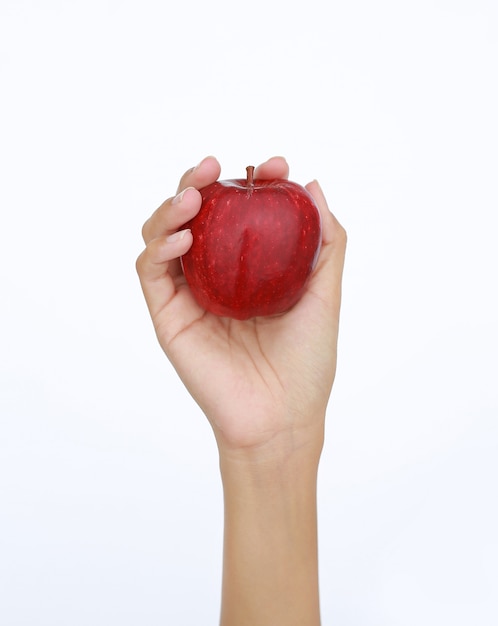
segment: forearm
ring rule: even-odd
[[[224,489],[225,519],[223,581],[221,626],[274,626],[278,624],[316,626],[320,624],[318,580],[316,490],[319,453],[321,446],[318,442],[315,450],[300,448],[283,458],[260,460],[256,459],[246,460],[221,458],[221,469]]]

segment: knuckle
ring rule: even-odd
[[[149,232],[149,228],[150,218],[146,220],[146,221],[143,225],[141,231],[142,237],[144,241],[147,241]]]
[[[346,247],[348,237],[347,232],[343,226],[338,222],[336,222],[335,229],[334,238],[337,244],[341,245],[342,247]]]
[[[188,187],[187,183],[191,175],[194,171],[196,167],[191,167],[184,173],[180,180],[178,185],[177,190],[178,193],[182,191],[187,185]]]
[[[135,269],[140,276],[143,272],[146,250],[143,250],[137,258],[135,264]]]
[[[346,230],[342,225],[340,228],[340,233],[341,239],[344,245],[346,245],[348,240],[348,235]]]

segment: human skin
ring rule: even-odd
[[[224,496],[224,533],[221,626],[316,625],[320,623],[318,575],[316,486],[319,460],[323,446],[326,409],[335,376],[342,276],[346,243],[346,232],[329,210],[319,184],[314,181],[305,186],[316,201],[322,217],[322,245],[318,262],[301,300],[285,314],[242,321],[210,315],[196,303],[182,273],[180,258],[192,244],[192,232],[181,227],[198,213],[202,200],[198,190],[218,179],[221,169],[215,157],[208,157],[182,175],[176,196],[165,201],[144,224],[142,232],[146,247],[137,259],[137,271],[159,342],[183,382],[209,420],[217,442]],[[277,156],[256,168],[255,178],[287,178],[289,171],[285,159]]]

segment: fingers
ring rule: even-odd
[[[327,202],[320,186],[316,180],[306,185],[306,189],[311,193],[320,211],[322,222],[322,246],[313,282],[317,290],[325,299],[331,303],[338,319],[341,297],[341,289],[347,240],[347,235],[345,230],[328,208]]]
[[[153,317],[174,297],[181,273],[180,257],[187,252],[192,244],[192,233],[181,227],[194,217],[200,210],[202,199],[198,190],[216,181],[221,173],[220,163],[213,157],[207,156],[195,167],[190,169],[181,177],[178,189],[178,195],[165,201],[144,224],[142,234],[147,248],[138,257],[136,265],[146,300]],[[287,178],[289,174],[288,164],[283,157],[272,157],[255,169],[255,175],[260,178],[270,179],[275,178]]]
[[[189,186],[200,189],[217,180],[221,172],[221,168],[219,163],[213,156],[208,156],[201,161],[197,166],[187,171],[181,178],[178,188],[178,192]],[[275,178],[287,178],[289,174],[289,167],[284,157],[275,156],[269,159],[255,168],[254,176],[258,178],[270,179]]]
[[[220,173],[220,165],[214,157],[206,157],[195,167],[190,169],[182,176],[178,188],[178,195],[173,198],[168,198],[152,215],[145,223],[142,229],[143,238],[146,244],[154,238],[170,234],[196,215],[201,205],[201,195],[197,190],[217,180]]]
[[[178,230],[199,212],[202,200],[198,189],[216,181],[220,173],[220,165],[214,157],[206,157],[194,168],[187,171],[181,178],[177,196],[167,199],[144,224],[142,232],[146,247],[137,259],[136,266],[146,301],[153,319],[170,303],[176,292],[176,281],[181,274],[180,257],[187,252],[192,244],[192,235],[189,229]]]
[[[286,179],[289,175],[289,167],[286,161],[283,157],[272,157],[264,163],[255,168],[254,177],[257,178],[267,179],[280,178]]]
[[[152,215],[145,223],[142,230],[142,234],[146,244],[154,238],[167,235],[177,230],[185,223],[196,215],[200,208],[201,202],[201,196],[197,190],[217,180],[221,170],[218,161],[213,157],[208,156],[195,167],[190,169],[182,176],[178,188],[179,192],[176,197],[167,199]],[[289,173],[289,166],[283,157],[273,157],[256,168],[255,173],[258,178],[287,178]]]
[[[330,210],[323,192],[318,182],[316,180],[304,186],[313,197],[320,211],[322,222],[322,240],[325,245],[334,242],[341,247],[345,249],[347,237],[346,232]]]
[[[136,263],[136,268],[149,310],[153,319],[171,300],[174,296],[176,291],[175,279],[175,273],[171,271],[170,265],[174,262],[179,264],[178,259],[181,255],[185,254],[192,244],[192,233],[187,229],[172,234],[172,235],[156,238],[149,242],[146,248],[139,256]]]
[[[167,236],[177,230],[184,224],[195,216],[198,212],[200,208],[202,199],[199,191],[192,187],[187,187],[176,196],[165,201],[152,215],[145,223],[142,229],[142,234],[145,244],[158,237]]]
[[[216,181],[221,173],[221,167],[216,158],[209,156],[201,161],[197,166],[188,170],[181,178],[177,191],[180,192],[188,187],[193,187],[197,189],[200,189]]]

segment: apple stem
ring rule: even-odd
[[[254,166],[249,166],[246,168],[247,176],[247,187],[251,190],[251,192],[254,187]]]

